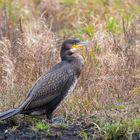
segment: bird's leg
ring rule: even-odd
[[[50,124],[51,122],[52,124],[52,114],[48,114],[50,115],[46,114],[47,118]]]
[[[25,121],[26,117],[26,114],[23,114],[23,118]]]

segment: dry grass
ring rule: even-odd
[[[0,59],[2,61],[0,78],[1,77],[1,100],[2,98],[0,107],[1,109],[5,109],[14,104],[18,105],[25,96],[27,90],[31,85],[40,75],[46,71],[59,60],[55,58],[59,55],[57,46],[56,45],[56,40],[55,36],[43,21],[33,19],[32,22],[28,22],[28,26],[23,27],[24,32],[19,36],[16,36],[16,40],[15,38],[13,45],[10,40],[6,38],[3,38],[0,43],[1,50],[1,54]],[[16,102],[15,103],[15,99],[21,99]],[[8,100],[5,101],[5,96]]]
[[[65,3],[59,3],[57,0],[52,3],[47,0],[46,3],[49,3],[49,9],[44,10],[45,8],[40,3],[39,8],[41,13],[35,11],[33,7],[37,6],[31,2],[27,3],[23,1],[22,5],[27,7],[26,12],[21,8],[21,13],[25,13],[29,10],[29,15],[22,14],[27,20],[17,20],[12,28],[12,33],[10,29],[2,30],[0,45],[0,86],[1,90],[0,99],[0,110],[4,110],[17,105],[24,99],[27,92],[32,83],[43,73],[59,61],[59,50],[61,39],[75,36],[85,40],[93,39],[93,46],[81,53],[82,53],[86,60],[86,65],[79,80],[79,82],[74,92],[61,106],[57,111],[57,113],[66,112],[66,116],[72,116],[75,118],[81,116],[89,116],[94,114],[103,117],[115,117],[115,119],[123,117],[130,118],[139,116],[140,80],[139,74],[140,72],[140,64],[139,60],[140,56],[140,33],[139,18],[137,9],[129,13],[130,8],[132,11],[131,3],[132,1],[123,2],[116,5],[113,3],[99,3],[95,0],[95,1],[90,0],[86,2],[81,2],[81,5],[71,3],[68,7],[68,2],[65,0]],[[108,21],[106,18],[112,16],[115,20]],[[50,7],[56,3],[56,10]],[[122,10],[122,15],[117,14]],[[131,19],[127,19],[128,15],[130,15]],[[3,22],[3,27],[7,26]],[[123,16],[124,22],[121,21]],[[133,2],[137,5],[137,1]]]
[[[74,93],[67,101],[64,105],[65,111],[69,114],[74,114],[75,117],[84,115],[85,116],[96,115],[104,118],[109,117],[114,119],[125,118],[130,118],[135,117],[139,115],[139,92],[140,80],[138,76],[136,76],[136,71],[138,72],[140,68],[139,55],[140,57],[140,46],[136,42],[137,39],[134,36],[135,29],[133,27],[129,32],[128,36],[122,35],[121,37],[115,38],[109,33],[102,31],[100,31],[95,34],[94,41],[96,45],[93,46],[95,55],[95,63],[88,55],[88,64],[86,64],[85,68],[78,85]],[[99,47],[101,52],[97,53],[97,48],[94,47],[97,46]],[[132,93],[133,91],[138,93],[134,94]],[[128,40],[129,37],[132,40]]]

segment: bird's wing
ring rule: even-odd
[[[42,106],[48,103],[55,98],[61,94],[62,92],[63,87],[67,84],[70,80],[72,85],[72,81],[74,78],[74,74],[72,70],[70,69],[69,65],[63,65],[59,68],[55,69],[52,71],[42,76],[36,83],[31,90],[25,101],[21,106],[23,110],[26,110],[34,108],[41,106]]]

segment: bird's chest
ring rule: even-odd
[[[76,79],[78,78],[74,78],[73,82],[69,88],[67,92],[67,97],[71,94],[76,86],[78,80]]]

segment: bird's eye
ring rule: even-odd
[[[74,44],[76,44],[80,42],[78,39],[75,39],[74,42]]]

